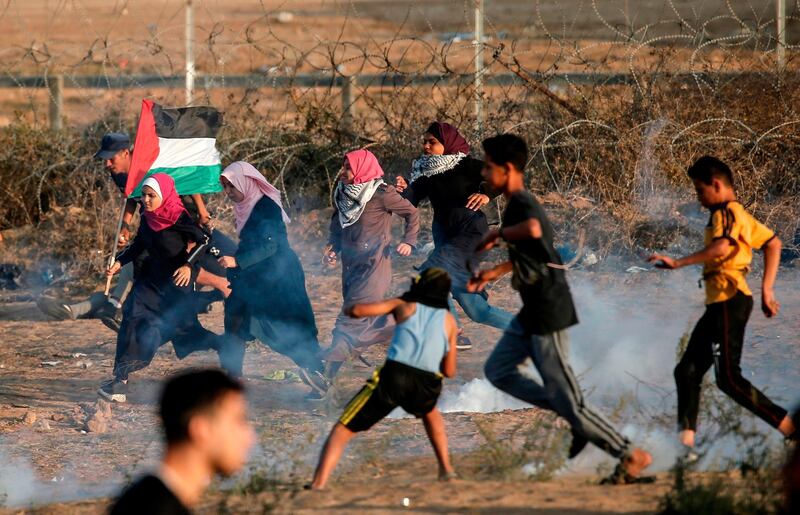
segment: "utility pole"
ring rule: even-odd
[[[776,19],[776,34],[777,38],[776,47],[776,55],[779,72],[783,70],[785,66],[786,54],[786,4],[785,0],[776,0],[776,6],[777,10]]]
[[[193,96],[195,72],[194,49],[194,27],[193,4],[193,0],[186,0],[185,33],[186,56],[185,83],[186,105],[191,105]]]
[[[474,83],[475,105],[476,131],[479,136],[482,132],[484,123],[483,100],[483,77],[482,75],[484,66],[483,57],[484,23],[484,0],[475,0],[475,18],[474,23],[475,27],[474,31],[475,59]]]

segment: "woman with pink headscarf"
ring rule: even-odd
[[[280,191],[270,184],[258,170],[246,162],[234,162],[223,171],[220,179],[226,194],[234,204],[236,229],[240,239],[238,249],[233,256],[221,256],[218,263],[227,269],[232,292],[225,304],[225,343],[221,352],[221,360],[226,368],[236,370],[241,374],[246,340],[258,339],[275,351],[291,358],[300,368],[301,376],[313,390],[309,397],[321,397],[328,385],[324,379],[315,319],[306,289],[304,274],[299,259],[289,244],[286,228],[289,218],[282,206]]]
[[[325,261],[334,267],[340,254],[342,262],[342,278],[343,308],[356,304],[375,302],[385,299],[390,288],[392,275],[391,262],[391,226],[394,213],[405,220],[405,230],[402,242],[394,249],[401,256],[410,256],[415,245],[419,229],[419,216],[417,210],[411,203],[400,196],[393,186],[386,184],[383,180],[384,173],[375,157],[370,151],[362,149],[347,153],[334,196],[335,209],[331,220],[329,240],[324,252]],[[370,345],[391,341],[395,323],[388,317],[351,319],[342,311],[337,318],[327,356],[326,374],[330,380],[352,352]]]
[[[139,258],[146,252],[136,276],[132,290],[123,306],[123,318],[117,337],[117,346],[112,379],[104,383],[98,392],[101,397],[117,402],[126,402],[129,374],[146,367],[151,362],[160,346],[171,341],[176,354],[181,359],[195,351],[217,349],[220,342],[218,335],[203,328],[198,320],[194,284],[200,269],[199,262],[207,249],[208,237],[188,214],[176,190],[172,176],[157,172],[144,180],[142,190],[142,219],[136,236],[131,245],[118,255],[114,264],[107,271],[107,275],[114,275],[125,265]]]

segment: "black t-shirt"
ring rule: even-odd
[[[502,227],[510,227],[531,218],[538,219],[542,228],[542,238],[511,242],[514,248],[509,254],[511,261],[521,260],[515,256],[519,253],[532,262],[538,264],[537,269],[541,272],[533,284],[517,281],[523,303],[523,307],[517,318],[527,332],[539,335],[547,334],[562,330],[578,323],[577,317],[568,284],[563,269],[551,266],[549,264],[562,265],[561,260],[553,245],[554,232],[543,208],[533,195],[524,190],[515,193],[510,197],[502,219]]]
[[[135,482],[126,489],[110,509],[110,515],[190,515],[191,513],[157,476],[146,475]]]

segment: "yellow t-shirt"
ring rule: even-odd
[[[706,305],[731,299],[739,290],[746,295],[752,295],[745,278],[750,269],[754,249],[759,249],[774,237],[774,232],[761,223],[748,213],[740,203],[733,201],[712,208],[709,222],[705,229],[705,245],[707,246],[717,239],[726,237],[732,245],[727,256],[704,262],[703,275],[706,286]]]

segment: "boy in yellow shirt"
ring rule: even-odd
[[[773,290],[780,258],[781,242],[773,232],[753,217],[737,202],[732,172],[728,166],[717,158],[704,155],[686,171],[694,185],[698,201],[712,213],[705,229],[705,248],[680,259],[654,253],[648,260],[660,268],[671,269],[702,263],[706,294],[706,311],[693,330],[687,347],[674,372],[678,396],[678,420],[681,442],[690,454],[694,446],[702,379],[710,367],[714,366],[717,384],[723,392],[788,437],[797,439],[795,427],[786,410],[776,405],[741,375],[740,363],[746,325],[753,307],[753,298],[745,278],[750,269],[754,249],[762,249],[764,254],[764,273],[762,283],[762,310],[767,317],[774,317],[780,309]]]

